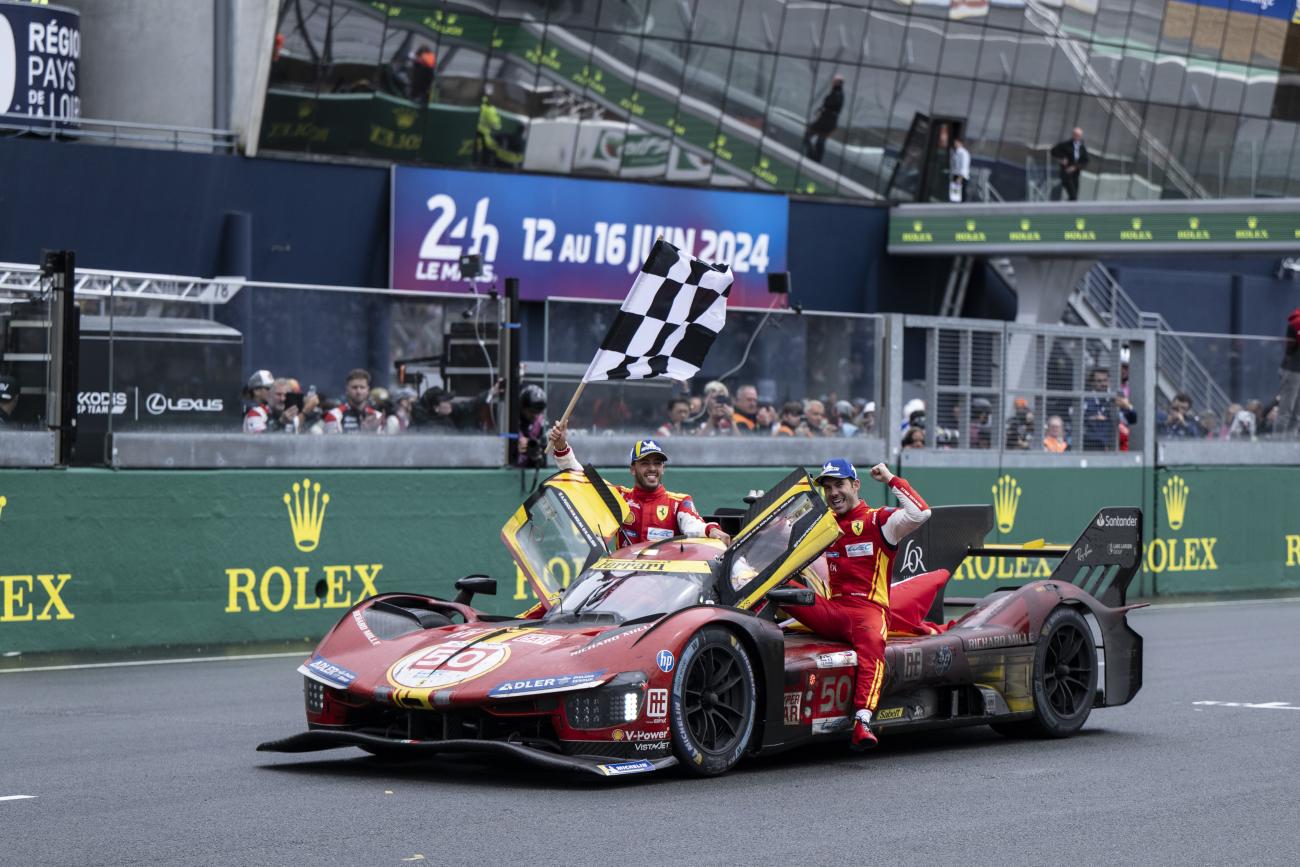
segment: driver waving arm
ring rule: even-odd
[[[833,458],[825,462],[816,480],[843,533],[826,551],[831,598],[816,597],[813,606],[800,606],[789,613],[820,636],[850,643],[857,655],[857,671],[854,701],[856,710],[851,742],[852,749],[860,751],[874,746],[878,740],[869,727],[884,683],[890,572],[897,543],[931,517],[929,507],[915,490],[881,463],[870,469],[871,478],[888,486],[901,504],[899,508],[870,508],[860,495],[860,482],[856,468],[845,458]]]
[[[616,486],[617,490],[630,507],[631,523],[623,525],[620,532],[622,545],[666,539],[678,535],[715,538],[729,545],[730,537],[715,523],[706,521],[698,513],[690,495],[666,491],[662,483],[668,456],[655,440],[641,440],[633,445],[629,457],[630,469],[635,483],[633,487]],[[567,424],[557,422],[550,431],[549,438],[557,466],[564,470],[580,470],[581,466],[567,441]]]

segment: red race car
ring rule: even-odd
[[[488,615],[471,606],[473,593],[496,592],[493,578],[463,577],[455,601],[392,592],[366,599],[344,615],[302,666],[308,731],[258,746],[259,750],[298,752],[353,746],[378,754],[482,753],[509,756],[546,767],[614,776],[657,771],[677,765],[702,776],[724,773],[743,758],[849,734],[856,661],[852,648],[799,630],[784,614],[823,590],[821,553],[840,532],[810,476],[797,470],[746,510],[723,516],[735,531],[730,547],[709,538],[675,538],[610,550],[627,505],[591,467],[556,474],[544,482],[505,525],[501,536],[542,603],[523,618]],[[1139,564],[1141,513],[1133,508],[1102,509],[1073,546],[982,546],[993,520],[990,506],[935,507],[931,521],[902,543],[891,598],[891,634],[886,653],[887,677],[873,727],[885,737],[894,731],[987,724],[1009,735],[1067,736],[1080,729],[1093,707],[1125,704],[1141,688],[1142,640],[1126,623],[1125,591]],[[972,553],[1002,556],[1064,555],[1051,577],[973,601],[964,617],[942,626],[943,583],[962,558]]]

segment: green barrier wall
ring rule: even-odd
[[[481,600],[496,613],[518,612],[533,604],[498,538],[500,526],[522,500],[519,472],[506,470],[355,471],[14,471],[0,471],[0,653],[254,642],[319,637],[356,601],[368,593],[404,590],[449,595],[456,577],[482,571],[499,578],[500,596]],[[1134,469],[910,469],[907,477],[933,505],[995,501],[998,524],[990,541],[1070,541],[1102,505],[1142,504],[1148,515],[1146,572],[1137,591],[1145,595],[1279,590],[1300,587],[1300,511],[1288,509],[1300,467],[1179,467],[1150,472]],[[670,488],[693,493],[702,511],[739,504],[745,491],[772,486],[786,473],[772,468],[676,468],[669,471]],[[1019,584],[1050,571],[1052,561],[975,558],[954,575],[953,595],[982,595],[995,587]],[[869,481],[864,490],[870,502],[879,503],[883,490]],[[626,469],[608,469],[609,479],[626,482]],[[300,484],[299,502],[286,506],[294,482]],[[312,497],[300,496],[304,475],[312,481]]]
[[[1300,467],[1204,467],[1162,467],[1156,474],[1151,510],[1157,536],[1145,551],[1145,569],[1157,595],[1176,594],[1290,590],[1300,588],[1300,509],[1296,508],[1300,479]]]

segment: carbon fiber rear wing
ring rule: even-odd
[[[1073,545],[1051,545],[1038,540],[1021,544],[985,544],[984,539],[993,528],[994,512],[992,505],[964,505],[960,506],[932,507],[931,520],[900,542],[891,577],[895,583],[925,572],[941,569],[954,573],[967,557],[1031,558],[1061,557],[1050,578],[1076,585],[1109,607],[1125,605],[1127,589],[1140,567],[1142,546],[1142,512],[1136,508],[1104,508],[1093,517]],[[930,620],[942,620],[944,599],[940,592],[931,611]],[[952,599],[953,604],[973,604],[977,600]]]
[[[1126,604],[1127,589],[1140,568],[1143,541],[1142,528],[1142,511],[1138,508],[1104,508],[1096,514],[1058,564],[1051,577],[1078,586],[1105,605],[1114,608]]]

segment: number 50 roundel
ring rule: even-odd
[[[509,658],[510,652],[509,646],[504,644],[478,644],[472,647],[468,641],[448,641],[430,648],[426,648],[403,657],[389,669],[388,678],[393,685],[417,689],[442,689],[474,679],[497,668]]]

